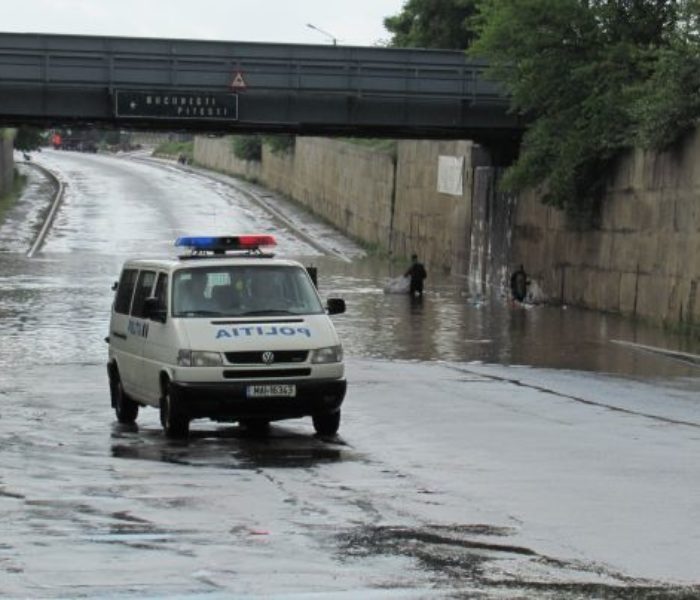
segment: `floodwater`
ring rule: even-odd
[[[29,362],[99,362],[104,356],[112,284],[125,257],[174,254],[170,244],[177,235],[232,231],[274,231],[279,237],[278,252],[319,268],[319,287],[323,297],[341,296],[347,300],[348,312],[334,319],[349,356],[387,359],[470,361],[604,372],[640,377],[695,376],[699,368],[621,346],[617,340],[694,353],[700,352],[700,342],[617,316],[561,306],[514,306],[499,292],[486,299],[469,298],[467,281],[430,272],[423,299],[383,292],[388,279],[402,273],[404,265],[361,255],[361,251],[344,242],[351,261],[321,255],[243,195],[220,182],[160,166],[125,159],[45,152],[36,159],[60,172],[69,185],[61,211],[42,252],[32,260],[23,256],[33,240],[46,200],[46,181],[25,166],[31,181],[24,200],[0,228],[0,332],[0,366]],[[302,222],[299,211],[277,199],[278,207],[289,211],[292,221]],[[325,226],[316,223],[312,236],[319,237]]]
[[[700,598],[695,557],[700,550],[696,529],[700,493],[698,368],[614,343],[621,340],[697,353],[696,342],[617,317],[561,307],[513,307],[497,295],[486,301],[468,297],[466,281],[430,273],[423,300],[383,293],[384,284],[405,267],[374,258],[268,191],[134,158],[44,152],[35,159],[58,173],[67,185],[65,199],[44,248],[32,259],[25,258],[47,204],[47,181],[26,166],[30,186],[0,231],[0,597],[91,597],[568,598]],[[237,426],[197,422],[187,442],[164,439],[155,410],[141,410],[137,426],[118,425],[109,406],[105,361],[111,287],[126,257],[172,254],[171,242],[177,235],[233,231],[274,231],[279,237],[279,253],[318,267],[322,297],[344,296],[349,312],[333,318],[346,348],[349,385],[340,436],[328,440],[314,435],[309,419],[275,423],[268,437],[258,438]],[[254,192],[304,230],[306,237],[285,226],[249,195]]]
[[[389,272],[398,277],[404,266],[368,259],[348,265],[322,266],[321,271],[333,271],[321,285],[322,290],[345,297],[351,309],[346,317],[337,320],[337,327],[342,331],[347,351],[360,356],[389,359],[468,361],[604,372],[640,377],[694,376],[700,372],[697,368],[635,351],[614,342],[618,340],[692,353],[700,352],[700,345],[697,341],[621,317],[568,307],[514,305],[498,290],[488,299],[470,299],[467,281],[431,273],[426,283],[427,291],[423,299],[382,292]]]

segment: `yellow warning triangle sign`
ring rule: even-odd
[[[245,81],[242,73],[239,71],[236,72],[230,85],[231,88],[236,89],[244,89],[248,87]]]

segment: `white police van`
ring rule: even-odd
[[[342,345],[328,315],[345,312],[344,300],[330,298],[324,308],[309,273],[301,264],[262,252],[261,248],[276,245],[273,235],[250,235],[246,236],[178,238],[175,245],[189,250],[187,254],[171,260],[127,260],[116,285],[110,323],[108,371],[112,405],[121,423],[134,423],[141,405],[158,407],[166,436],[176,438],[188,436],[190,420],[200,418],[242,423],[250,429],[265,430],[271,420],[311,416],[316,432],[322,435],[334,435],[339,428],[342,403],[346,392]]]

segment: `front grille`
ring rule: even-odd
[[[224,378],[231,379],[262,379],[283,377],[287,378],[308,376],[312,373],[310,368],[304,368],[302,369],[270,369],[248,370],[225,370],[223,373]]]
[[[245,352],[231,352],[225,353],[226,360],[230,363],[235,364],[265,364],[262,357],[265,352],[257,351],[249,351]],[[295,350],[291,351],[273,351],[274,358],[273,363],[302,363],[306,361],[308,355],[308,351],[300,351]]]

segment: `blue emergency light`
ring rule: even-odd
[[[207,252],[224,253],[228,251],[256,250],[262,247],[276,246],[276,240],[274,236],[265,234],[252,234],[250,235],[224,236],[193,236],[179,237],[175,242],[175,246],[188,248],[195,252]]]

